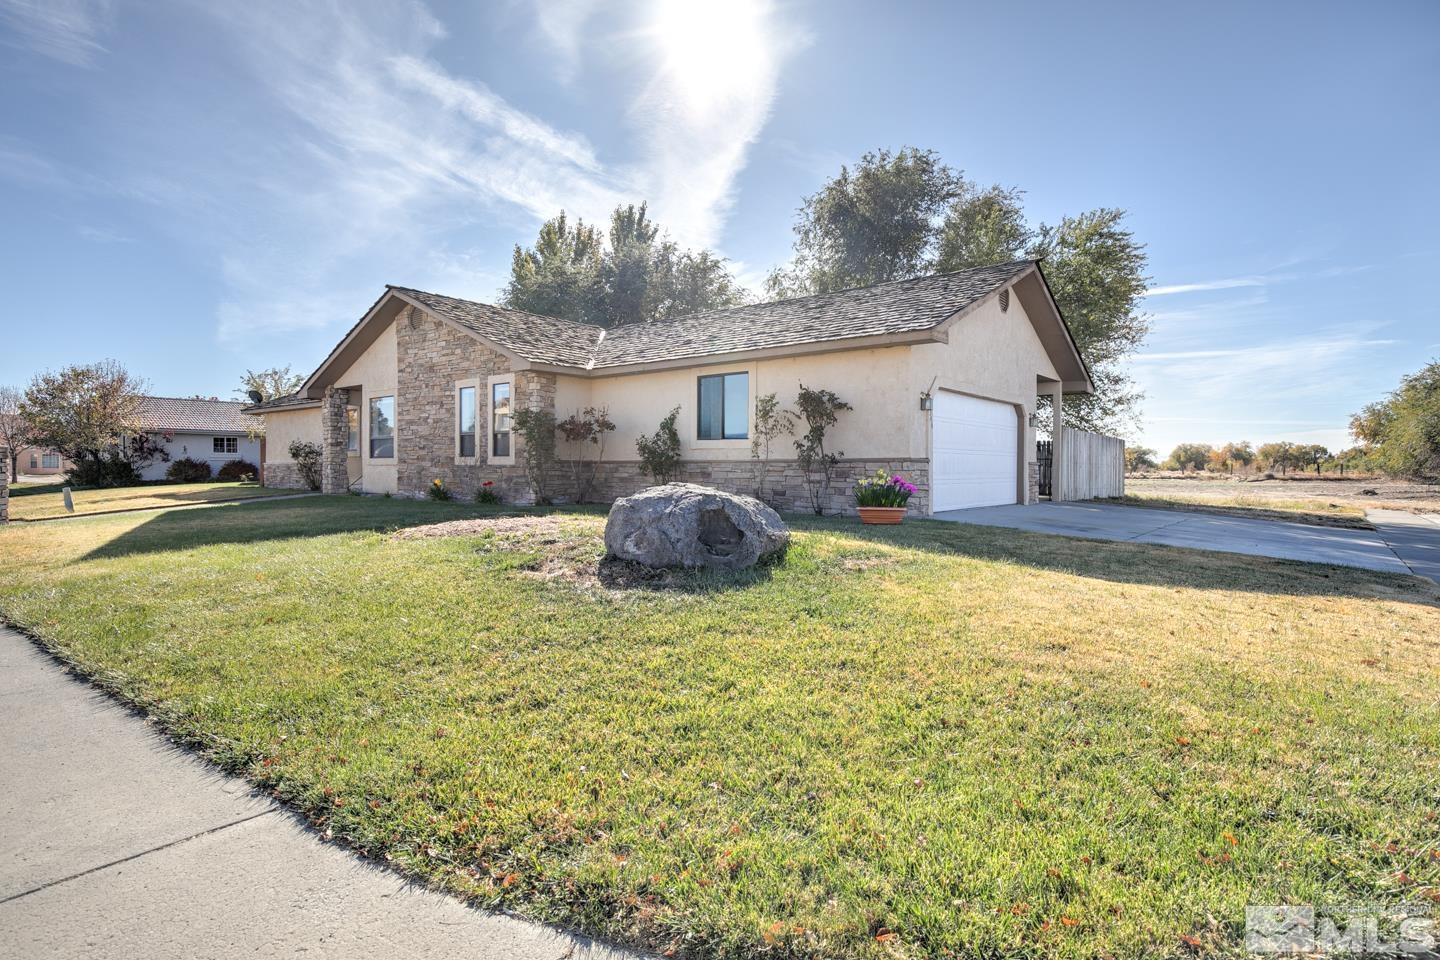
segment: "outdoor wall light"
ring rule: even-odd
[[[933,397],[928,393],[923,393],[920,397],[920,410],[925,411],[929,411],[933,409]]]

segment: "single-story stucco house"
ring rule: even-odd
[[[213,473],[229,462],[239,459],[258,466],[262,458],[259,423],[242,412],[245,406],[243,402],[212,399],[155,397],[141,397],[139,416],[141,431],[161,438],[161,445],[169,455],[170,461],[155,460],[141,469],[141,478],[148,481],[165,479],[170,462],[186,457],[209,463]]]
[[[1039,396],[1060,397],[1092,390],[1090,376],[1036,261],[1026,260],[776,302],[704,312],[672,320],[607,329],[391,285],[295,394],[245,408],[265,419],[267,485],[299,487],[303,483],[287,452],[292,439],[311,441],[323,448],[322,490],[422,496],[436,478],[466,499],[488,479],[508,502],[529,500],[519,436],[512,435],[511,412],[521,408],[551,408],[559,420],[586,407],[604,407],[615,424],[599,468],[595,496],[611,500],[647,486],[636,450],[637,435],[653,433],[665,413],[678,405],[684,479],[746,494],[757,488],[749,429],[758,396],[776,392],[782,406],[792,409],[799,385],[830,390],[852,406],[830,431],[826,447],[842,455],[827,509],[851,512],[853,481],[878,469],[903,473],[920,487],[911,509],[922,514],[977,505],[1032,502],[1038,497],[1034,414]],[[770,501],[785,509],[810,508],[790,437],[776,442],[767,484]]]

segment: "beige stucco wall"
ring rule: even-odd
[[[372,397],[397,396],[397,343],[395,325],[391,323],[350,367],[339,374],[334,381],[335,387],[350,390],[348,403],[358,409],[360,434],[359,457],[349,457],[348,472],[352,481],[358,477],[361,481],[357,488],[368,493],[397,493],[397,461],[393,459],[372,460],[369,453],[370,418],[369,403]]]
[[[901,346],[679,369],[588,379],[562,376],[557,379],[556,416],[561,419],[586,406],[606,407],[617,428],[607,442],[606,459],[637,461],[636,439],[655,430],[661,418],[677,405],[682,409],[677,425],[684,458],[711,460],[750,459],[750,440],[698,440],[697,378],[702,375],[748,372],[752,417],[756,397],[774,392],[785,409],[793,409],[800,384],[831,390],[855,408],[843,415],[830,434],[833,449],[870,458],[904,459],[923,455],[914,445],[914,431],[910,429],[911,410],[918,407],[918,397],[908,397],[908,347]],[[791,438],[777,439],[772,455],[779,459],[794,457]]]
[[[291,411],[273,411],[264,413],[266,445],[265,464],[288,464],[293,462],[289,454],[289,445],[296,440],[310,442],[319,445],[321,441],[321,431],[319,409],[308,408]]]

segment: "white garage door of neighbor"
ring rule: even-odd
[[[1017,503],[1018,475],[1017,438],[1017,412],[1013,405],[941,391],[935,395],[933,413],[933,469],[934,511]]]

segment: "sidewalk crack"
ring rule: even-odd
[[[272,808],[177,839],[58,879],[41,884],[33,888],[0,899],[0,906],[33,894],[148,855],[160,851],[174,847],[178,845],[278,812]]]

